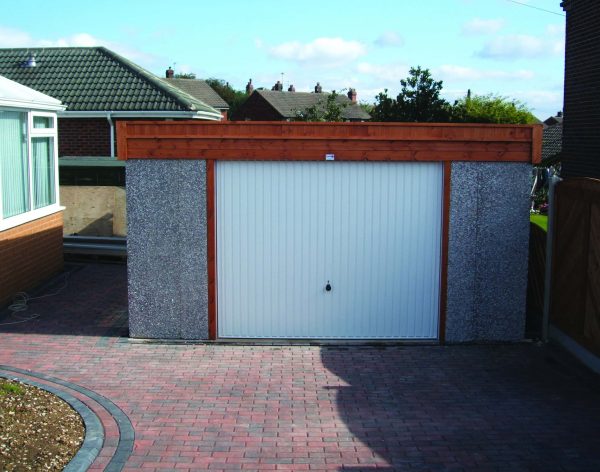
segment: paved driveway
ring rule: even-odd
[[[126,337],[125,267],[116,265],[86,265],[73,272],[60,295],[32,301],[29,311],[19,315],[36,314],[40,317],[18,324],[0,325],[0,364],[48,375],[43,382],[59,387],[85,401],[99,416],[105,428],[104,447],[92,467],[101,471],[109,462],[113,471],[125,460],[125,470],[414,470],[600,470],[600,387],[599,380],[558,350],[530,345],[484,346],[325,347],[305,346],[164,345],[131,343]],[[110,399],[128,418],[134,429],[133,451],[123,448],[123,421],[101,399]],[[3,313],[0,323],[19,321]]]

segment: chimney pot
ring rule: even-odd
[[[253,83],[252,85],[252,80],[250,77],[249,81],[246,86],[246,94],[249,95],[253,92],[254,88]]]
[[[562,111],[558,111],[557,113],[557,117],[561,117],[563,116],[563,112]]]
[[[271,90],[274,91],[283,91],[283,84],[278,80],[274,86],[273,86]]]
[[[165,77],[169,79],[174,77],[174,71],[170,66],[166,71],[165,75],[167,76]]]
[[[295,92],[295,88],[292,83],[291,85],[290,83],[289,89],[288,87],[288,92]]]
[[[322,93],[322,87],[318,81],[314,89],[315,94],[316,93]]]

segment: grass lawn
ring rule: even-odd
[[[547,232],[548,223],[548,219],[547,215],[543,215],[537,214],[532,213],[530,216],[530,221],[535,224],[542,228],[543,230]]]

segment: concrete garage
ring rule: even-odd
[[[119,122],[119,156],[127,160],[128,198],[128,272],[130,336],[138,338],[211,339],[411,340],[445,342],[522,340],[524,334],[528,236],[528,198],[531,163],[539,159],[541,130],[539,126],[357,123],[261,123]]]

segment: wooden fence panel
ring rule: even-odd
[[[550,314],[551,323],[591,352],[600,355],[600,180],[584,178],[564,180],[556,186],[556,215],[555,236],[553,248],[553,269]]]

